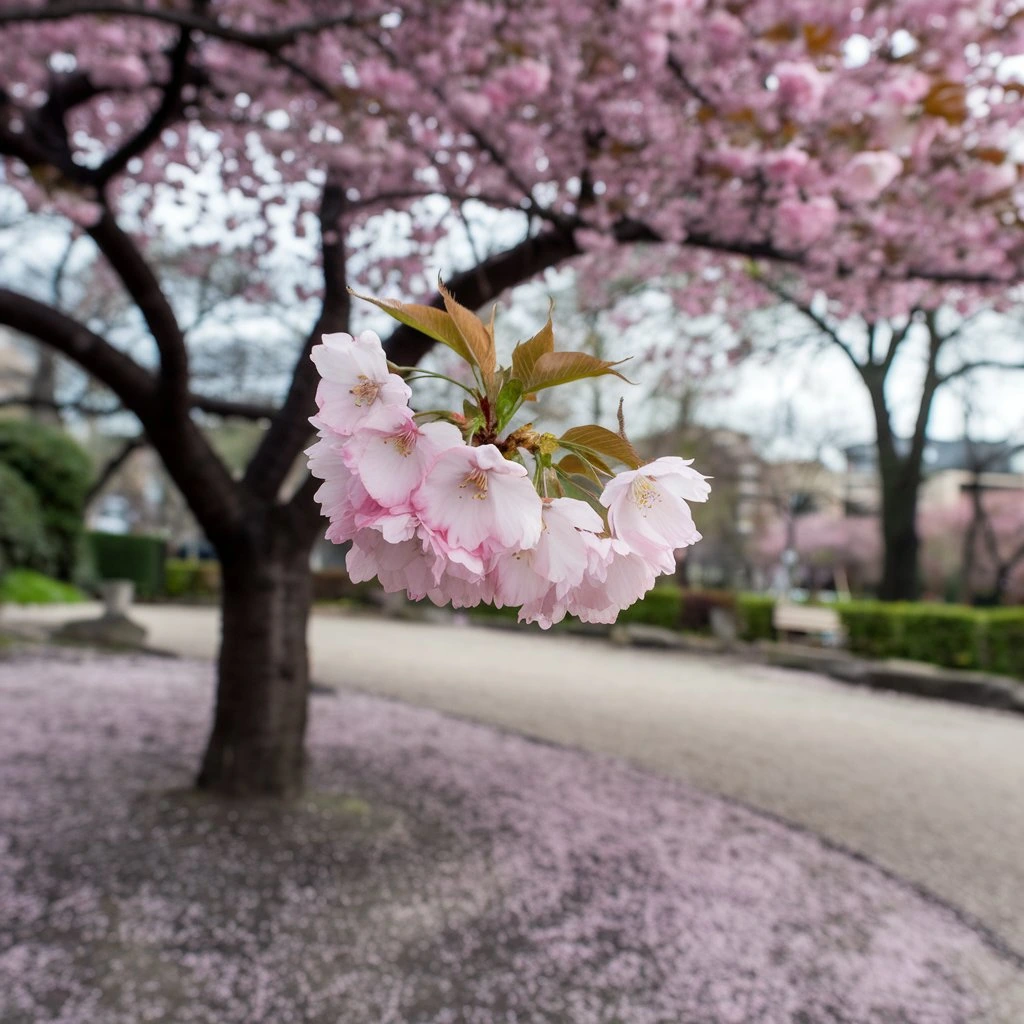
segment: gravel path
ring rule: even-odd
[[[1024,716],[861,690],[811,675],[685,654],[618,649],[601,642],[493,630],[419,625],[322,615],[314,617],[310,638],[317,681],[349,686],[502,726],[539,738],[617,756],[798,823],[920,885],[987,926],[1003,942],[1024,956]],[[152,644],[197,657],[210,657],[216,650],[218,620],[214,609],[139,606],[135,613],[150,627]],[[81,616],[81,609],[26,610],[28,618]]]
[[[313,699],[311,796],[296,806],[220,803],[185,790],[198,756],[214,681],[208,663],[66,653],[0,662],[0,1019],[6,1024],[131,1024],[151,1020],[213,1024],[462,1024],[959,1024],[1020,1022],[1020,973],[953,913],[871,866],[836,851],[815,838],[688,786],[601,756],[546,745],[423,709],[352,692]],[[392,645],[417,634],[384,630]],[[464,654],[479,634],[457,634]]]

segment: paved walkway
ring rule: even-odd
[[[548,740],[619,756],[801,824],[920,885],[981,922],[1008,945],[1024,956],[1024,716],[855,689],[810,675],[685,654],[615,648],[602,642],[452,626],[433,626],[316,615],[310,632],[316,681],[348,686],[492,723]],[[214,654],[219,624],[213,609],[138,607],[136,616],[151,628],[151,644],[202,658]],[[65,619],[68,610],[35,610],[6,614]]]

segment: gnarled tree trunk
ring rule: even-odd
[[[198,787],[232,796],[294,797],[302,788],[309,677],[306,633],[312,593],[308,545],[294,542],[281,527],[263,536],[263,544],[246,542],[221,553],[223,621],[214,722],[197,782]]]

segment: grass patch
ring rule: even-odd
[[[22,605],[80,603],[86,600],[86,596],[79,588],[32,570],[20,569],[10,571],[0,579],[0,603],[7,602]]]

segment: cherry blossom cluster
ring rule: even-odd
[[[297,240],[317,232],[327,182],[345,192],[347,242],[361,253],[350,264],[361,285],[375,288],[394,271],[416,291],[427,292],[439,224],[418,202],[428,195],[497,211],[525,209],[552,226],[571,226],[580,249],[640,238],[666,243],[661,258],[698,277],[703,252],[782,255],[807,278],[809,290],[834,288],[851,310],[921,306],[919,294],[886,293],[909,278],[928,284],[928,305],[952,277],[996,292],[1022,273],[1020,128],[1024,114],[1024,74],[1012,55],[1024,52],[1024,20],[1011,0],[831,0],[634,0],[615,4],[451,1],[442,6],[423,0],[363,3],[339,14],[317,0],[214,0],[182,15],[188,4],[133,3],[130,18],[96,5],[23,0],[0,9],[6,59],[0,64],[0,149],[5,181],[33,211],[54,211],[89,227],[107,204],[153,243],[165,222],[162,203],[175,201],[175,224],[191,216],[196,245],[212,237],[235,258],[266,269],[284,252],[305,255]],[[365,225],[391,210],[410,232],[397,251],[381,252]]]
[[[519,607],[519,620],[549,627],[571,613],[586,622],[607,623],[652,588],[658,575],[675,571],[675,551],[700,540],[687,502],[707,500],[709,483],[682,458],[668,457],[643,465],[625,436],[596,426],[571,429],[561,438],[535,432],[531,423],[499,436],[529,390],[553,385],[545,373],[569,380],[615,371],[584,353],[554,353],[550,329],[517,347],[512,369],[499,371],[493,365],[493,337],[479,320],[445,296],[467,334],[492,348],[469,360],[484,381],[463,413],[413,413],[410,387],[388,364],[380,339],[374,332],[327,334],[311,354],[321,378],[317,394],[319,439],[308,451],[310,473],[324,482],[315,496],[329,522],[327,540],[351,544],[345,563],[354,582],[378,579],[384,591],[464,609],[483,603]],[[613,475],[606,462],[614,457],[632,467]],[[582,357],[583,365],[572,371],[568,362],[544,357]],[[556,464],[553,457],[560,448],[568,454]]]

